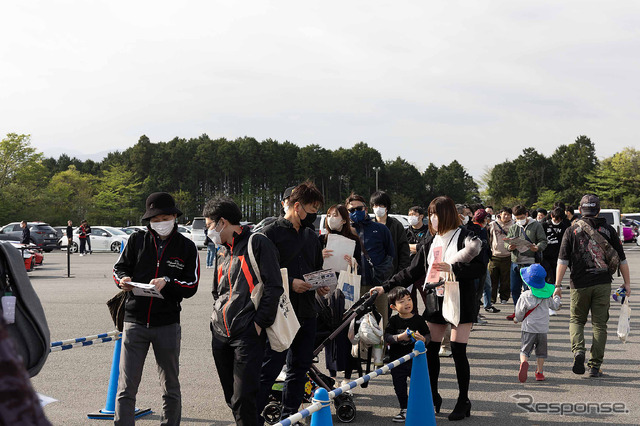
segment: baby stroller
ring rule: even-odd
[[[322,373],[315,364],[319,361],[317,356],[329,342],[333,341],[354,319],[358,320],[368,313],[376,311],[374,304],[377,296],[377,291],[372,294],[365,294],[349,309],[343,314],[341,323],[314,349],[314,362],[307,373],[307,381],[302,402],[311,403],[316,389],[322,387],[329,391],[334,389],[335,380]],[[267,424],[272,425],[279,422],[282,409],[282,390],[285,376],[282,372],[272,387],[267,403],[262,414]],[[355,419],[356,409],[351,393],[344,393],[332,399],[335,406],[336,416],[341,423],[350,423]],[[367,364],[367,374],[370,370],[370,355]],[[362,372],[360,367],[359,372]]]

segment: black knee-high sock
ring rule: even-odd
[[[459,395],[458,399],[464,401],[468,400],[468,396],[470,377],[470,367],[466,352],[467,344],[451,341],[451,349],[454,361],[459,390]]]
[[[439,353],[441,342],[436,342],[432,341],[427,344],[427,363],[429,372],[430,382],[432,394],[434,397],[438,392],[438,380],[440,369],[440,364]]]

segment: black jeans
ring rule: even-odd
[[[266,340],[266,331],[262,330],[259,336],[252,321],[241,335],[224,342],[218,339],[212,331],[212,348],[214,360],[227,405],[231,408],[237,425],[256,425],[258,416],[257,407],[257,397],[260,384],[260,373]]]
[[[298,412],[303,397],[304,387],[307,381],[306,374],[312,364],[314,344],[317,324],[317,318],[300,318],[300,327],[291,346],[287,351],[279,352],[274,351],[267,345],[260,378],[260,391],[258,397],[258,409],[260,414],[266,404],[271,388],[286,362],[287,372],[282,394],[282,420]],[[260,424],[264,421],[261,417]]]
[[[411,376],[412,364],[412,360],[409,361],[396,367],[391,370],[392,380],[395,392],[401,409],[406,409],[408,402],[407,379]]]

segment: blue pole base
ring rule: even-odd
[[[412,367],[406,419],[405,426],[436,426],[435,412],[432,401],[431,389],[424,342],[418,340],[413,348],[421,353],[412,360]]]
[[[114,420],[114,411],[103,409],[96,413],[91,413],[87,415],[88,419]],[[136,408],[135,413],[135,419],[154,413],[150,408],[142,409]]]

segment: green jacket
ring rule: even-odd
[[[538,253],[542,254],[548,243],[547,240],[546,234],[541,224],[532,218],[528,218],[528,222],[524,227],[516,223],[508,230],[507,238],[514,238],[521,237],[524,232],[530,241],[538,247]],[[530,264],[534,263],[535,256],[535,252],[528,250],[522,253],[516,250],[511,252],[511,259],[512,263],[525,264]],[[509,245],[506,241],[504,244],[508,250]]]

